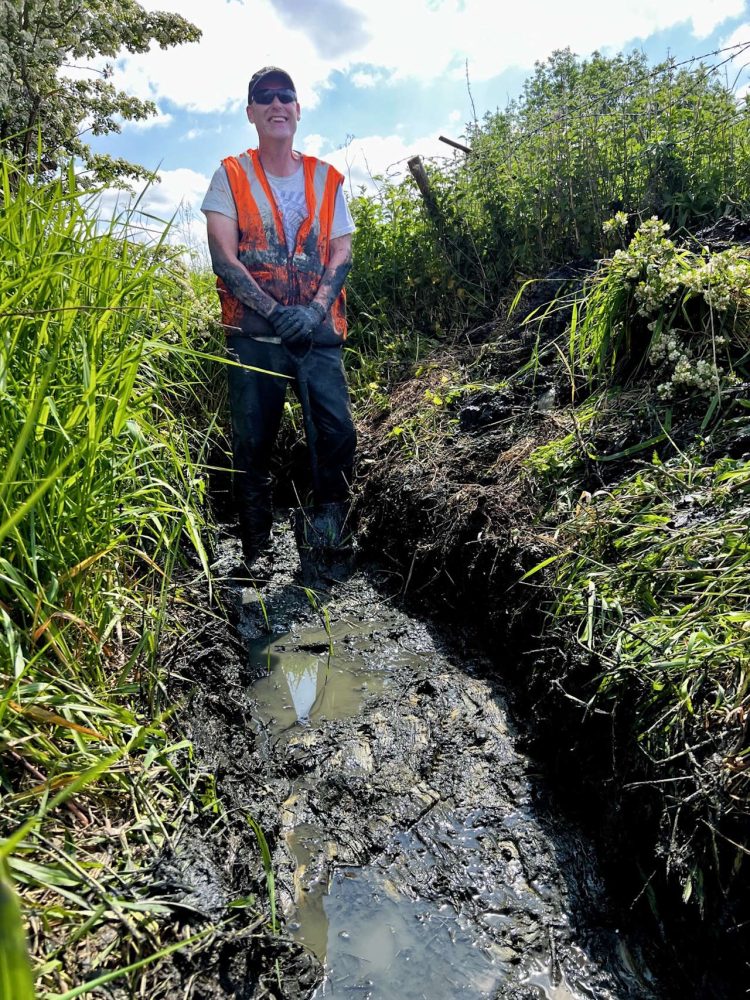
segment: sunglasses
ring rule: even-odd
[[[276,96],[282,104],[288,104],[296,101],[297,97],[295,91],[287,88],[281,89],[258,88],[253,92],[252,99],[254,103],[265,105],[270,105],[273,101]]]

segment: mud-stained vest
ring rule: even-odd
[[[331,166],[311,156],[302,155],[307,216],[300,226],[293,253],[288,252],[281,215],[256,149],[250,149],[236,157],[227,157],[223,161],[238,214],[239,240],[239,259],[262,289],[283,305],[307,304],[314,298],[328,263],[336,192],[344,177]],[[216,287],[221,301],[222,322],[228,335],[237,332],[260,336],[274,336],[274,331],[269,321],[234,297],[219,277]],[[346,336],[346,301],[343,289],[323,321],[313,332],[314,342],[322,345],[341,346]]]

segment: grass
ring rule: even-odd
[[[368,395],[374,382],[385,391],[435,347],[504,313],[504,299],[526,278],[550,274],[571,261],[592,263],[626,244],[639,223],[656,214],[677,232],[696,232],[718,220],[746,217],[750,203],[750,103],[733,90],[726,66],[740,64],[748,46],[737,45],[720,53],[709,53],[678,64],[671,57],[652,65],[642,53],[580,59],[567,50],[557,51],[527,78],[521,97],[466,127],[470,155],[459,154],[427,166],[440,220],[429,214],[411,177],[394,183],[379,177],[377,195],[352,199],[356,227],[354,264],[348,283],[351,360],[357,398]],[[610,222],[624,216],[625,229]]]
[[[34,1000],[34,993],[32,976],[27,954],[26,943],[20,908],[4,863],[0,868],[0,938],[2,942],[0,949],[0,997],[17,1000]]]
[[[139,967],[189,942],[173,925],[172,907],[150,891],[147,864],[175,840],[185,819],[204,808],[201,796],[205,776],[191,762],[189,744],[172,736],[159,657],[166,609],[175,599],[171,575],[185,552],[192,551],[196,572],[207,574],[205,455],[213,416],[204,392],[213,351],[210,335],[194,325],[203,308],[181,261],[163,240],[148,244],[130,237],[127,214],[107,223],[95,218],[93,196],[83,195],[72,173],[46,185],[34,184],[5,163],[0,166],[0,329],[0,614],[2,859],[22,899],[38,996],[70,997],[86,992],[75,983],[98,972],[102,983],[121,973],[136,985]],[[8,875],[3,876],[4,913],[9,911]]]
[[[475,351],[446,350],[393,395],[387,417],[369,427],[372,462],[370,508],[391,507],[405,482],[404,508],[392,514],[371,513],[372,537],[397,539],[387,550],[410,580],[419,553],[423,583],[455,607],[465,586],[471,595],[471,617],[519,640],[527,608],[543,602],[546,635],[530,637],[536,680],[523,673],[536,717],[548,717],[556,745],[575,744],[577,757],[564,758],[577,788],[585,775],[596,786],[598,815],[614,839],[627,831],[627,851],[639,852],[645,871],[664,874],[689,907],[697,907],[719,927],[738,929],[747,888],[750,677],[748,442],[750,431],[750,252],[745,245],[714,252],[686,236],[672,238],[660,220],[613,219],[621,245],[564,299],[539,306],[527,328],[495,329],[495,339]],[[512,400],[495,426],[461,429],[462,406],[478,385],[499,396],[507,388]],[[537,404],[552,389],[553,405],[548,411]]]
[[[585,716],[602,711],[613,719],[615,781],[637,799],[654,824],[655,849],[687,901],[719,914],[727,901],[739,902],[750,809],[750,758],[746,722],[750,714],[750,470],[743,444],[749,429],[750,251],[741,247],[718,253],[672,242],[657,219],[644,224],[627,246],[591,275],[577,299],[577,322],[568,326],[568,366],[585,398],[569,411],[577,431],[540,445],[525,462],[526,474],[542,505],[545,525],[555,528],[553,552],[525,576],[543,571],[551,594],[548,638],[571,651],[576,670],[555,677],[556,686],[581,706]]]
[[[734,892],[734,884],[747,849],[748,781],[750,758],[745,722],[750,712],[750,545],[747,526],[750,513],[750,471],[746,460],[724,458],[712,463],[693,453],[644,464],[611,491],[601,491],[580,505],[577,513],[558,527],[558,543],[565,551],[550,569],[550,588],[554,594],[552,634],[562,637],[570,630],[579,648],[578,661],[588,665],[575,682],[561,679],[565,689],[592,709],[603,710],[618,721],[618,778],[626,788],[655,791],[660,830],[658,849],[687,901],[691,897],[703,908],[707,896],[713,909]]]
[[[437,232],[410,183],[384,186],[379,199],[356,199],[357,245],[350,287],[355,398],[362,411],[387,410],[391,388],[440,341],[497,315],[503,295],[522,277],[575,257],[611,256],[572,304],[565,341],[558,344],[575,401],[563,434],[530,454],[524,472],[560,547],[537,565],[552,591],[551,627],[587,664],[575,697],[593,707],[627,706],[631,724],[624,781],[647,781],[659,791],[665,831],[660,846],[687,899],[702,901],[724,891],[746,846],[741,826],[747,799],[747,553],[745,460],[731,457],[747,428],[748,258],[740,252],[708,255],[698,246],[672,243],[659,222],[637,228],[653,211],[692,228],[748,204],[748,109],[717,81],[718,66],[648,67],[640,56],[580,61],[564,51],[536,69],[520,103],[489,117],[471,133],[474,154],[430,175],[445,222]],[[218,402],[212,372],[217,364],[204,279],[189,275],[165,243],[129,239],[127,217],[100,225],[72,177],[35,186],[3,163],[0,175],[0,671],[4,683],[0,711],[3,913],[12,914],[9,876],[18,888],[29,933],[37,992],[51,998],[85,992],[75,980],[126,975],[134,992],[148,990],[142,970],[191,939],[171,921],[170,904],[150,893],[147,861],[176,839],[185,819],[213,805],[211,782],[191,761],[190,748],[170,734],[160,654],[173,570],[187,549],[205,574],[206,443]],[[428,378],[391,433],[390,445],[429,467],[432,441],[453,429],[453,406],[485,378]]]

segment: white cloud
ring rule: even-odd
[[[467,59],[472,80],[490,79],[509,66],[530,67],[535,60],[546,58],[553,50],[569,46],[582,55],[601,48],[620,48],[633,38],[644,37],[682,22],[690,22],[694,36],[702,38],[727,18],[741,15],[745,0],[624,0],[617,4],[603,4],[597,0],[580,0],[572,6],[543,0],[528,0],[522,5],[501,5],[492,0],[447,0],[432,10],[421,4],[383,0],[375,6],[367,0],[353,0],[368,17],[372,40],[359,55],[360,60],[376,65],[389,65],[398,77],[413,75],[427,82],[449,71],[456,77],[463,76]]]
[[[122,128],[135,129],[139,131],[144,131],[152,128],[165,126],[173,122],[174,116],[169,113],[164,113],[157,109],[157,113],[149,118],[129,121],[125,119],[122,123]]]
[[[309,155],[319,157],[324,149],[328,144],[328,140],[320,134],[315,133],[306,136],[303,140],[302,145],[303,152]]]
[[[581,55],[596,49],[619,49],[629,41],[687,22],[698,40],[729,18],[742,15],[745,0],[622,0],[617,4],[603,4],[598,0],[579,0],[574,6],[538,0],[515,6],[500,5],[494,0],[446,0],[437,6],[428,0],[378,0],[347,0],[346,5],[361,19],[362,31],[350,32],[350,49],[322,57],[311,34],[300,21],[298,30],[286,9],[283,18],[269,0],[248,0],[244,3],[221,0],[180,0],[180,12],[203,29],[201,42],[166,50],[155,47],[147,54],[127,54],[116,63],[114,82],[139,97],[174,101],[177,105],[200,111],[219,111],[244,104],[248,76],[258,66],[281,63],[293,74],[303,108],[315,106],[333,71],[347,72],[364,63],[377,68],[374,72],[355,71],[356,85],[367,85],[370,77],[415,78],[427,83],[448,74],[462,78],[466,59],[472,81],[492,78],[511,66],[526,68],[548,57],[553,50],[569,46]],[[144,0],[144,6],[154,9],[163,6],[163,0]]]
[[[750,21],[735,29],[731,35],[727,39],[722,42],[722,47],[745,46],[750,45]],[[746,61],[748,57],[747,50],[744,54],[740,54],[740,58]]]
[[[190,142],[202,137],[220,134],[224,129],[224,125],[217,125],[219,126],[207,128],[195,126],[190,128],[179,137],[179,142]]]
[[[131,195],[124,191],[108,190],[97,199],[97,213],[104,222],[118,216],[122,227],[126,226],[135,239],[157,239],[163,232],[165,223],[172,221],[169,240],[174,243],[196,243],[202,245],[205,238],[204,218],[200,211],[200,206],[209,184],[210,178],[186,167],[173,170],[163,170],[158,173],[162,181],[147,186]]]
[[[735,94],[738,100],[742,100],[747,95],[750,78],[750,21],[736,29],[721,45],[725,48],[738,47],[736,52],[727,66],[727,82],[729,86],[735,88]]]
[[[362,71],[357,71],[351,75],[351,80],[355,87],[362,88],[373,88],[381,79],[381,75]]]
[[[334,64],[318,55],[310,38],[285,26],[268,0],[254,0],[242,3],[219,0],[180,0],[178,12],[197,25],[204,32],[201,41],[164,50],[154,45],[149,52],[141,54],[124,53],[115,65],[113,82],[135,96],[145,99],[168,99],[177,105],[201,112],[217,112],[245,105],[248,80],[253,71],[260,66],[280,63],[291,70],[303,105],[310,108],[318,102],[316,92],[326,80]],[[144,0],[143,6],[153,10],[165,7],[163,0]]]
[[[160,182],[147,187],[139,204],[139,209],[165,221],[171,218],[181,207],[189,206],[191,210],[197,211],[210,182],[210,178],[201,173],[188,168],[179,168],[171,170],[159,170]]]
[[[448,117],[449,122],[452,124],[458,123],[462,119],[462,114],[460,110],[456,109],[451,111]]]
[[[435,135],[425,136],[406,143],[402,136],[393,134],[386,136],[375,135],[354,139],[347,145],[325,155],[325,159],[332,164],[345,175],[345,188],[349,194],[358,194],[363,186],[370,194],[376,192],[380,186],[376,178],[383,177],[397,181],[408,171],[407,160],[414,155],[430,158],[452,159],[453,154],[449,147],[439,141]]]

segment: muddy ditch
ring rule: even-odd
[[[267,922],[240,918],[201,957],[173,962],[174,996],[263,997],[480,998],[531,1000],[656,998],[668,995],[649,969],[648,943],[612,907],[591,842],[560,814],[534,760],[525,753],[496,672],[504,650],[482,657],[456,628],[404,610],[398,597],[404,583],[383,568],[365,567],[326,591],[305,589],[298,580],[298,559],[291,529],[282,521],[274,527],[274,571],[260,589],[224,584],[219,590],[232,628],[201,614],[172,669],[187,701],[181,716],[195,747],[198,766],[210,774],[223,809],[186,829],[176,851],[161,863],[160,880],[182,888],[182,902],[218,921],[231,903],[253,896],[253,911],[263,905]],[[271,908],[249,815],[261,825],[272,855],[279,933],[270,933]],[[227,533],[219,543],[217,573],[229,568],[238,555],[237,541]]]
[[[694,918],[688,927],[664,919],[666,891],[654,874],[652,819],[625,802],[613,775],[611,718],[588,717],[550,682],[556,658],[570,658],[570,648],[540,639],[542,590],[515,586],[524,572],[549,553],[538,501],[522,486],[521,463],[535,447],[560,436],[569,384],[551,343],[565,319],[559,314],[547,330],[484,328],[431,360],[420,375],[392,388],[390,410],[361,423],[356,516],[363,565],[352,577],[322,592],[303,588],[291,530],[283,518],[274,528],[274,569],[260,589],[221,585],[218,594],[230,621],[211,617],[200,585],[193,596],[194,618],[173,668],[173,689],[184,701],[181,718],[222,807],[197,819],[161,867],[178,895],[212,920],[222,921],[230,904],[249,903],[199,956],[173,962],[174,991],[164,996],[227,997],[517,998],[729,998],[739,994],[722,980],[726,954]],[[471,369],[471,381],[487,383],[455,404],[448,434],[439,421],[428,449],[410,450],[408,429],[425,416],[425,394],[442,392],[444,378]],[[270,847],[280,930],[270,934],[271,909],[258,844],[246,817],[258,821]],[[227,531],[219,541],[217,571],[227,570],[238,557],[237,541]],[[504,384],[534,350],[540,363],[523,378]],[[602,486],[598,469],[581,468],[583,488]],[[294,503],[287,466],[280,473],[281,497]]]
[[[595,431],[580,448],[579,480],[566,498],[557,493],[553,482],[544,494],[525,473],[524,462],[538,447],[576,433],[570,406],[570,375],[553,343],[565,326],[564,310],[540,328],[507,324],[479,330],[431,357],[415,376],[391,388],[388,408],[362,423],[360,438],[361,479],[357,507],[360,545],[397,577],[407,607],[429,608],[434,617],[470,628],[507,689],[514,712],[554,794],[554,808],[581,824],[596,844],[616,910],[629,915],[651,941],[652,965],[664,970],[660,995],[726,1000],[746,994],[750,946],[742,886],[746,870],[735,864],[731,887],[726,879],[710,908],[686,903],[669,868],[670,829],[664,822],[661,796],[630,732],[627,704],[611,712],[589,709],[599,671],[582,650],[573,625],[551,629],[543,608],[552,600],[541,575],[519,586],[523,574],[555,552],[556,501],[572,509],[581,496],[608,489],[633,471],[633,461],[591,462],[585,455],[621,452],[656,433],[645,387],[636,387],[599,407]],[[660,453],[662,458],[694,440],[701,422],[685,407]],[[433,415],[429,403],[453,384],[475,385]],[[717,438],[712,445],[727,454],[742,444]],[[537,361],[519,377],[519,369],[534,353]],[[632,394],[640,395],[643,406],[633,406]],[[586,385],[575,400],[585,401]]]

